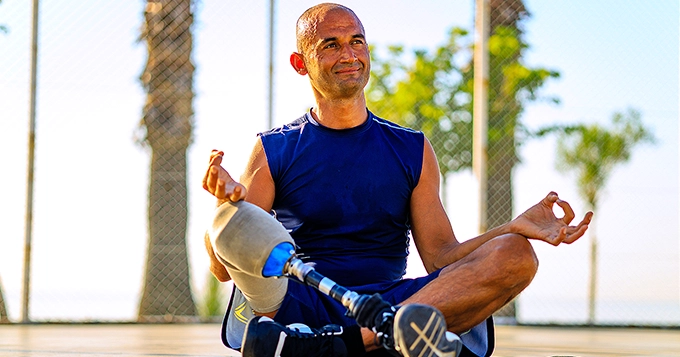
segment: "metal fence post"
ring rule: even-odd
[[[38,32],[39,0],[33,0],[32,9],[32,28],[31,51],[30,97],[29,112],[28,162],[25,228],[24,266],[23,281],[22,308],[22,322],[26,323],[30,322],[29,313],[30,291],[31,244],[32,238],[33,204],[34,164],[35,150],[35,127],[36,105],[37,72]]]
[[[475,28],[476,36],[474,54],[474,84],[473,133],[473,170],[478,180],[479,186],[478,190],[479,204],[479,233],[484,233],[487,229],[487,138],[488,104],[489,62],[488,46],[489,30],[489,0],[476,0]]]

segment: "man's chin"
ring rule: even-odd
[[[336,91],[337,95],[337,97],[346,99],[355,97],[358,95],[363,94],[364,86],[362,85],[357,85],[355,86],[344,86]]]
[[[346,93],[363,91],[368,81],[363,78],[355,78],[353,79],[349,79],[342,81],[338,82],[337,88],[339,92],[346,92]]]

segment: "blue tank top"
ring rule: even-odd
[[[343,285],[354,286],[399,280],[404,275],[408,253],[410,197],[419,180],[422,166],[424,135],[377,117],[368,111],[368,120],[357,127],[340,130],[331,129],[318,124],[309,113],[289,124],[260,134],[275,187],[275,197],[272,209],[275,216],[288,230],[295,241],[298,254],[304,262],[314,262],[316,270]]]

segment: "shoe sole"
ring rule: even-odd
[[[260,322],[274,321],[267,317],[256,317],[248,321],[242,342],[242,357],[262,357],[262,352],[259,346],[256,345],[261,342],[254,338],[248,338],[249,335],[252,336],[256,334],[257,326]],[[268,353],[270,357],[280,357],[283,346],[286,336],[285,332],[279,332],[277,344],[273,353]]]
[[[440,311],[429,305],[414,304],[410,304],[401,307],[397,312],[395,316],[394,329],[394,336],[395,348],[405,357],[457,357],[462,347],[462,342],[456,337],[453,341],[446,337],[447,327],[445,319],[443,315]]]

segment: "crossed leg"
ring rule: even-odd
[[[439,309],[446,317],[449,330],[455,333],[462,333],[482,322],[514,298],[529,285],[536,273],[538,266],[538,261],[531,245],[525,237],[515,234],[507,234],[495,238],[485,243],[465,257],[445,267],[439,276],[403,303],[418,303],[431,305]]]
[[[465,257],[444,267],[438,277],[399,305],[415,303],[431,305],[439,309],[446,317],[448,329],[457,334],[467,331],[482,322],[514,298],[529,285],[536,273],[538,266],[538,261],[531,245],[525,237],[515,234],[507,234],[495,238],[485,243]],[[375,349],[375,335],[369,329],[362,329],[362,334],[367,351]]]

